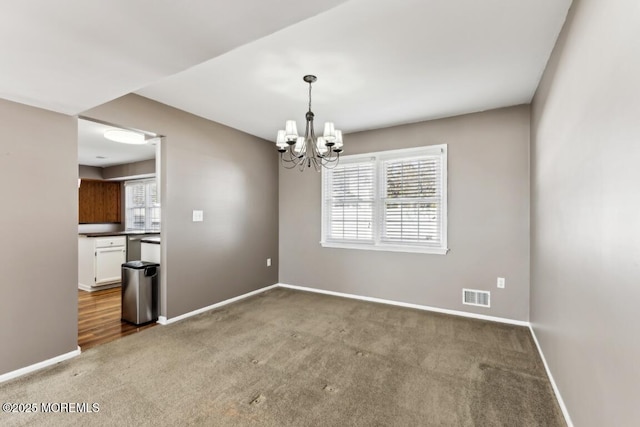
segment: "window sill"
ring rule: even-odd
[[[384,244],[376,245],[364,243],[357,244],[353,243],[345,243],[320,241],[321,247],[348,249],[383,251],[396,252],[419,253],[429,254],[446,255],[449,250],[448,248],[438,248],[428,247],[410,246],[392,245]]]

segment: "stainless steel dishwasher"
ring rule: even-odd
[[[131,261],[140,260],[141,250],[141,240],[146,236],[141,234],[137,234],[133,235],[127,235],[127,262]]]

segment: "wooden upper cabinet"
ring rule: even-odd
[[[121,186],[120,182],[89,180],[82,179],[79,191],[79,223],[83,224],[98,223],[121,223]]]

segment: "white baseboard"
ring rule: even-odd
[[[93,290],[90,286],[80,283],[79,282],[78,287],[79,289],[85,291],[89,292],[93,292]]]
[[[76,350],[63,354],[41,362],[0,375],[0,383],[10,380],[29,373],[55,364],[82,354],[79,345]]]
[[[118,283],[114,283],[95,287],[90,286],[80,283],[78,283],[78,288],[81,290],[89,292],[93,292],[117,287],[121,286],[121,282],[116,282]]]
[[[266,291],[274,288],[278,286],[278,284],[274,284],[251,292],[216,303],[181,315],[168,319],[164,316],[159,316],[157,323],[163,325],[167,325],[202,313],[249,297]]]
[[[538,352],[542,360],[548,377],[550,381],[557,400],[562,412],[568,427],[574,427],[567,408],[564,402],[550,370],[543,352],[541,348],[535,333],[530,323],[529,328],[532,336],[536,345]]]
[[[447,314],[477,319],[509,324],[528,327],[530,322],[485,315],[428,306],[383,299],[379,298],[369,297],[325,290],[278,283],[277,286],[285,288],[318,293],[342,297],[366,301],[386,304],[410,308]]]

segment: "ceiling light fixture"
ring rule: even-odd
[[[115,130],[111,129],[104,132],[104,137],[109,140],[121,143],[130,144],[134,144],[141,145],[146,143],[145,135],[140,133],[126,130]]]
[[[286,120],[285,130],[278,130],[276,144],[283,166],[289,169],[296,167],[303,171],[305,167],[314,167],[316,171],[320,171],[322,167],[329,168],[335,167],[338,163],[340,154],[343,150],[342,132],[335,129],[334,124],[330,122],[325,123],[323,136],[316,138],[313,124],[314,114],[311,110],[311,93],[312,83],[317,82],[317,76],[307,75],[302,78],[309,86],[309,109],[305,116],[306,120],[305,136],[298,136],[295,120]]]

